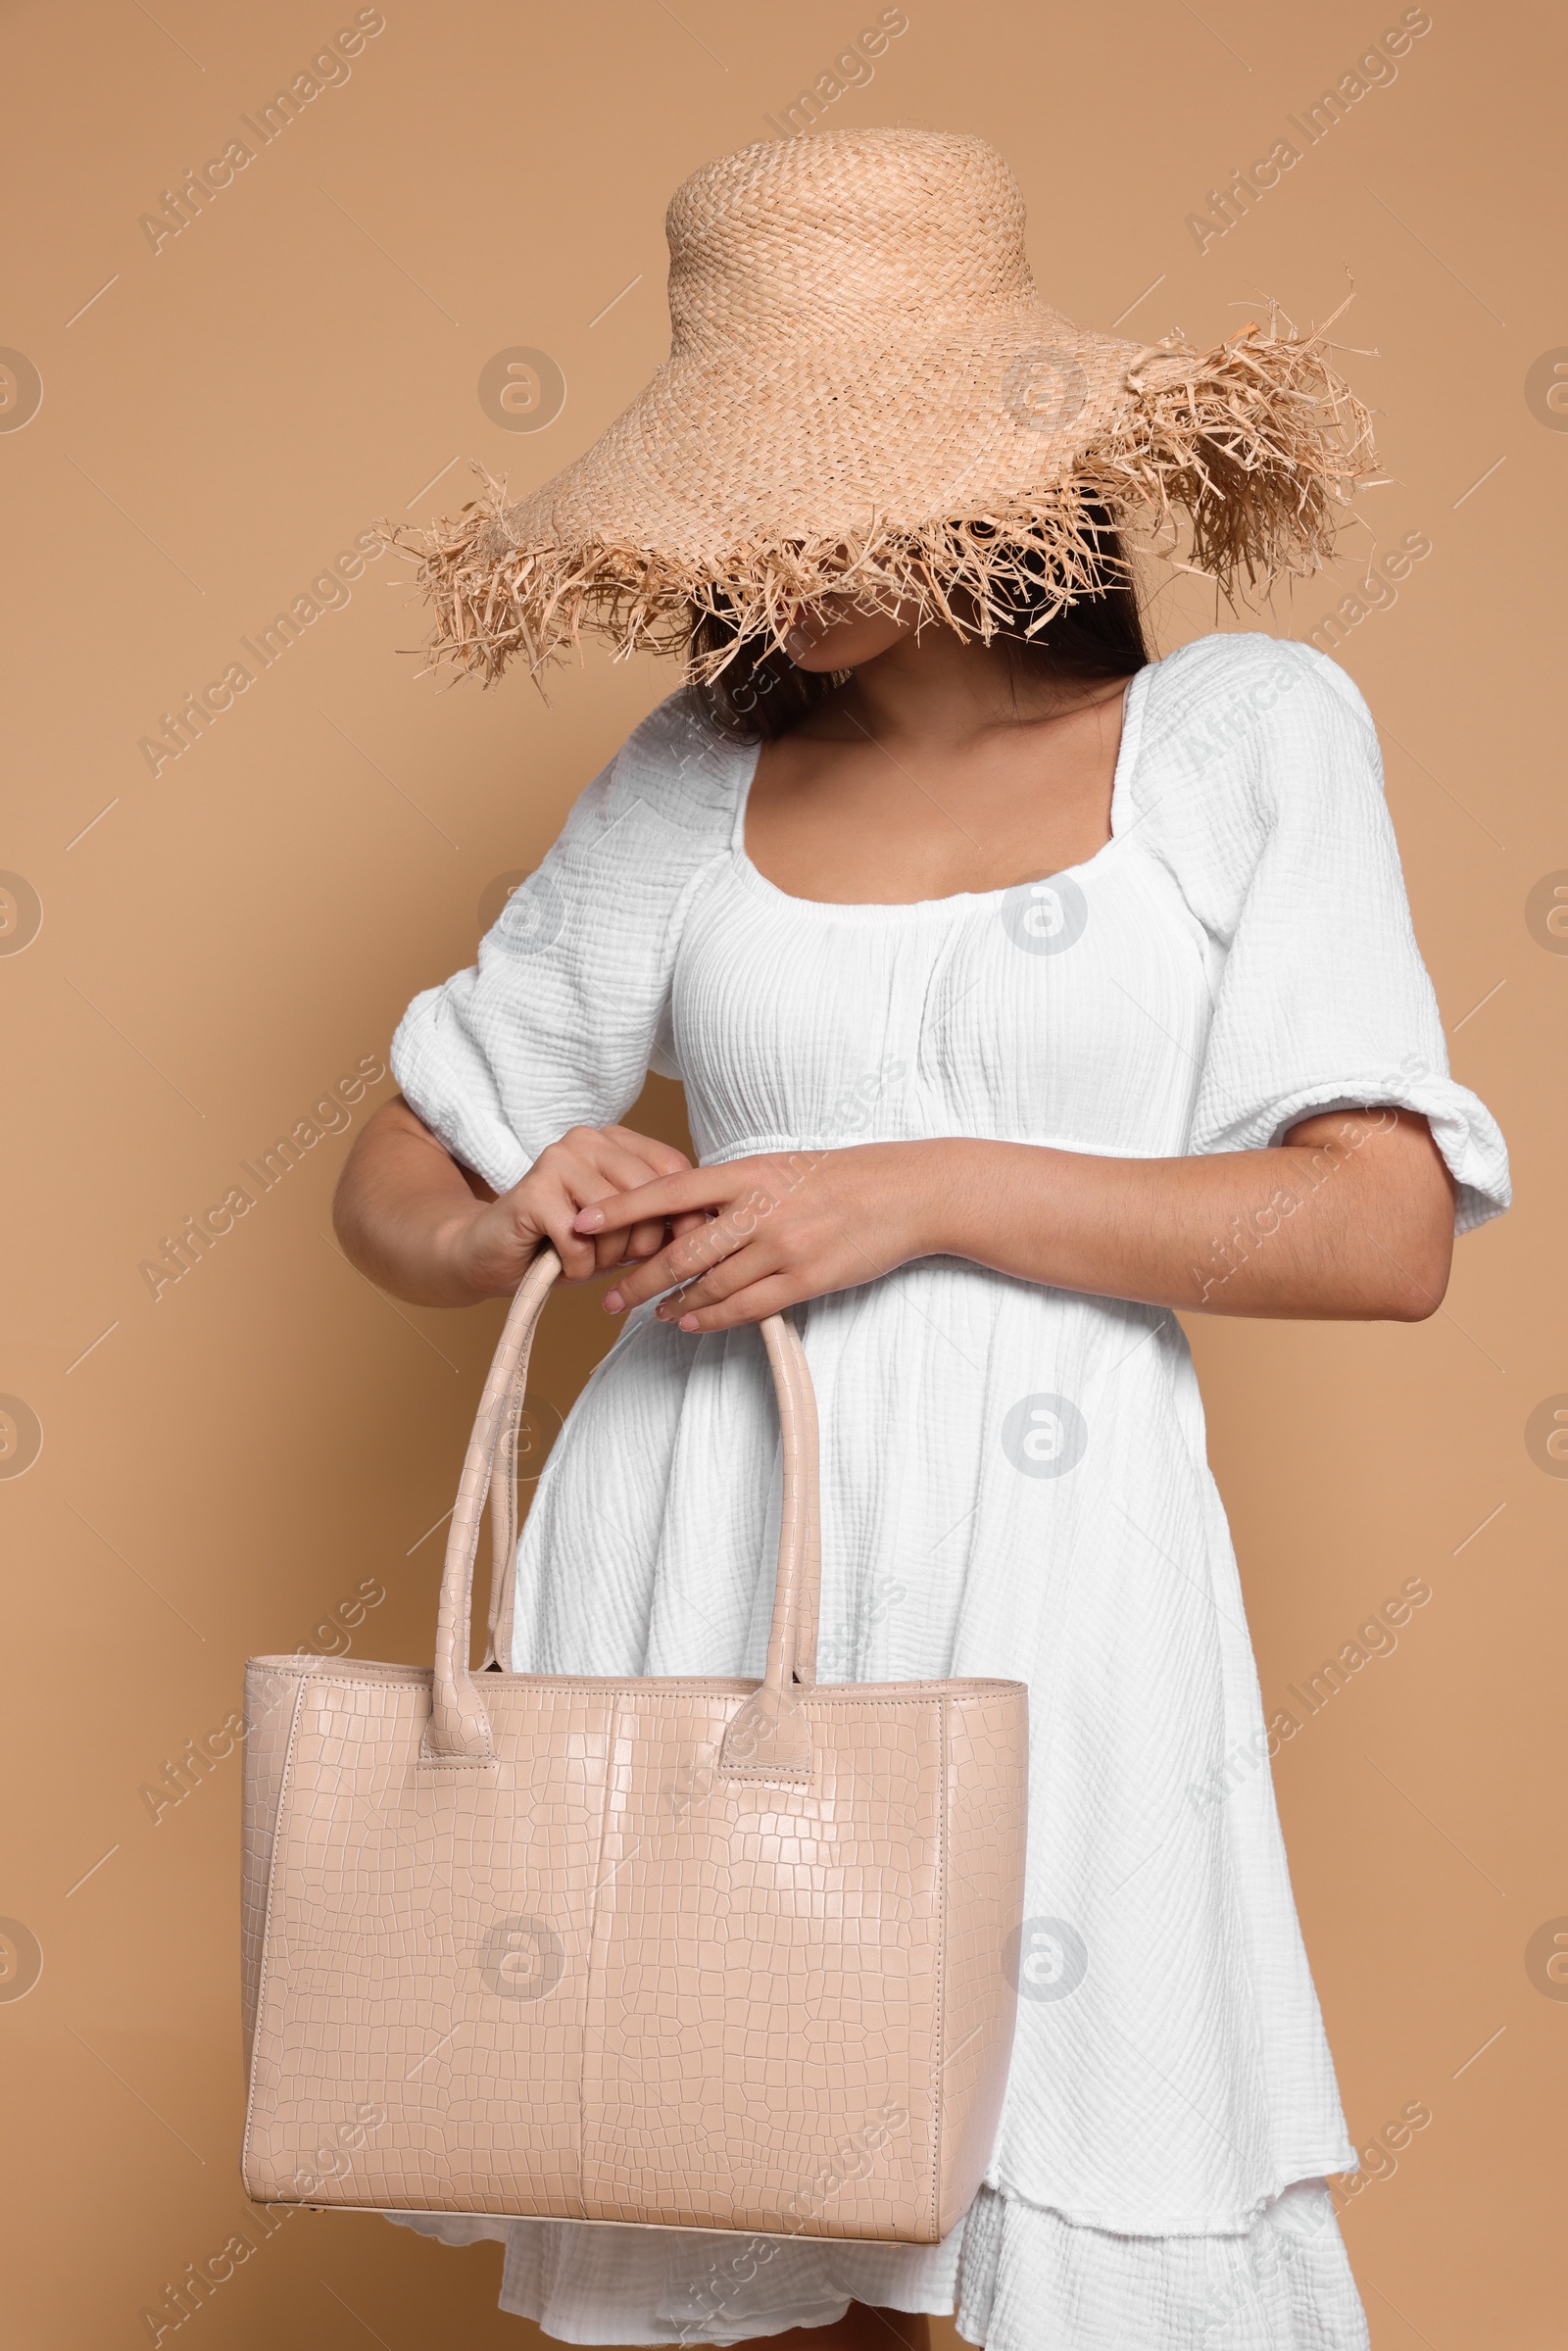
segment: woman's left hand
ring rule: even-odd
[[[678,1285],[656,1313],[693,1334],[760,1321],[793,1303],[868,1282],[912,1258],[939,1252],[938,1221],[950,1176],[942,1142],[921,1142],[758,1155],[662,1178],[587,1207],[575,1218],[575,1230],[587,1237],[701,1210],[708,1218],[618,1280],[604,1300],[608,1312],[618,1313]]]

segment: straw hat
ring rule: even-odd
[[[1142,517],[1162,553],[1175,547],[1183,514],[1191,564],[1223,587],[1315,569],[1372,458],[1367,413],[1329,367],[1322,331],[1301,338],[1250,324],[1208,353],[1141,344],[1078,326],[1041,299],[1025,255],[1022,195],[1001,155],[977,137],[899,129],[844,130],[759,144],[707,165],[681,184],[667,211],[671,353],[645,389],[583,456],[517,504],[493,479],[454,523],[385,534],[416,559],[435,617],[429,656],[491,679],[516,655],[535,671],[593,628],[624,652],[686,648],[694,610],[722,612],[745,637],[780,643],[796,607],[831,590],[915,601],[925,613],[956,617],[983,637],[1008,624],[1006,583],[1046,575],[1065,602],[1097,577],[1096,506],[1125,530]]]

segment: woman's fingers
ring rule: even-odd
[[[648,1188],[654,1162],[672,1173],[687,1166],[682,1153],[623,1129],[597,1130],[574,1128],[541,1154],[525,1183],[534,1190],[525,1211],[543,1218],[569,1281],[583,1281],[615,1269],[630,1251],[646,1256],[658,1249],[665,1238],[662,1220],[644,1219],[641,1234],[618,1229],[590,1237],[581,1234],[575,1222],[578,1212],[599,1200],[609,1201],[629,1191]]]
[[[599,1269],[597,1245],[575,1232],[574,1220],[579,1203],[562,1183],[551,1183],[548,1188],[541,1182],[526,1202],[519,1202],[519,1219],[536,1228],[549,1240],[561,1260],[564,1279],[568,1282],[587,1282]]]
[[[624,1263],[627,1256],[650,1257],[664,1244],[670,1227],[662,1215],[645,1213],[633,1226],[619,1222],[592,1235],[578,1232],[578,1212],[603,1199],[616,1199],[691,1170],[691,1161],[670,1143],[661,1143],[626,1126],[574,1126],[551,1144],[500,1202],[492,1233],[481,1249],[494,1280],[517,1282],[543,1236],[559,1255],[566,1281],[587,1281]]]
[[[716,1303],[705,1307],[684,1309],[677,1327],[693,1336],[758,1322],[798,1302],[806,1293],[790,1277],[775,1273],[738,1288],[731,1296]]]
[[[573,1154],[566,1166],[567,1185],[579,1194],[579,1204],[584,1207],[634,1191],[648,1189],[652,1183],[668,1179],[662,1173],[654,1176],[645,1157],[607,1139],[599,1150]]]
[[[619,1249],[615,1263],[643,1260],[653,1255],[668,1240],[668,1228],[664,1222],[652,1221],[634,1227],[618,1242],[614,1236],[607,1237],[612,1248]]]
[[[619,1125],[612,1125],[600,1131],[607,1137],[642,1160],[651,1177],[663,1177],[690,1170],[692,1163],[685,1153],[677,1148]]]
[[[618,1161],[616,1191],[641,1188],[647,1183],[690,1171],[691,1161],[676,1148],[617,1126],[604,1130],[607,1138],[623,1149],[627,1161],[636,1167],[635,1175],[623,1175]],[[612,1228],[600,1235],[599,1261],[602,1269],[628,1259],[644,1259],[655,1253],[670,1236],[666,1218],[653,1216],[616,1234]]]
[[[684,1317],[726,1301],[743,1290],[779,1270],[776,1254],[765,1251],[760,1240],[743,1246],[669,1296],[662,1298],[656,1310],[657,1318],[684,1324]]]
[[[629,1153],[616,1151],[601,1155],[594,1173],[570,1186],[575,1210],[617,1197],[621,1193],[646,1186],[648,1175],[646,1163]],[[609,1273],[627,1261],[648,1259],[663,1245],[668,1235],[663,1219],[648,1219],[629,1228],[607,1230],[592,1237],[596,1273]]]
[[[686,1154],[675,1147],[615,1124],[602,1131],[607,1141],[618,1149],[606,1170],[615,1175],[614,1191],[639,1188],[655,1180],[690,1171],[691,1163]],[[625,1229],[610,1229],[598,1235],[598,1266],[605,1272],[628,1260],[644,1260],[655,1254],[672,1235],[668,1219],[652,1217]],[[608,1196],[602,1193],[585,1197],[584,1206]]]
[[[672,1218],[662,1204],[662,1186],[694,1178],[689,1159],[676,1148],[618,1125],[602,1128],[575,1127],[546,1149],[501,1205],[518,1276],[543,1235],[559,1253],[566,1281],[583,1282],[632,1261],[648,1262],[673,1238],[681,1239],[710,1222],[702,1207],[690,1206]],[[622,1200],[636,1194],[640,1206],[630,1216],[617,1213]],[[654,1287],[666,1288],[673,1275]]]
[[[725,1218],[704,1218],[696,1228],[665,1245],[654,1257],[624,1273],[604,1300],[607,1311],[615,1313],[627,1310],[665,1291],[699,1278],[720,1259],[742,1247],[750,1236],[728,1231]]]
[[[654,1219],[659,1221],[721,1205],[735,1193],[737,1179],[734,1165],[686,1170],[647,1182],[585,1207],[578,1219],[578,1230],[586,1234],[625,1229],[637,1223]]]

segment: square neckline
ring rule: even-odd
[[[1131,828],[1123,823],[1130,781],[1139,752],[1146,681],[1160,662],[1151,661],[1131,675],[1124,692],[1121,735],[1113,774],[1109,814],[1110,838],[1086,859],[985,891],[966,891],[911,901],[838,902],[805,898],[783,890],[760,870],[745,849],[745,826],[751,792],[763,746],[760,741],[746,754],[748,763],[739,787],[731,840],[731,858],[736,871],[750,886],[784,905],[809,914],[842,918],[889,918],[949,909],[996,905],[1011,891],[1069,876],[1088,874],[1116,850]]]

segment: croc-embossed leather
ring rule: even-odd
[[[474,1561],[487,1494],[492,1503],[491,1650],[507,1621],[515,1528],[514,1448],[532,1337],[560,1261],[543,1250],[516,1294],[484,1389],[446,1548],[433,1670],[311,1655],[257,1658],[247,1667],[243,2003],[251,2071],[242,2176],[257,2201],[554,2218],[900,2242],[935,2242],[956,2223],[982,2180],[1001,2109],[1016,2003],[1004,1956],[1022,1908],[1027,1729],[1025,1685],[996,1680],[821,1686],[814,1678],[819,1572],[817,1423],[804,1347],[786,1317],[762,1324],[782,1429],[784,1505],[765,1679],[609,1679],[469,1671]]]

